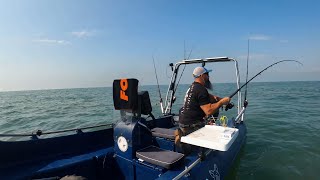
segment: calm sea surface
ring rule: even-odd
[[[268,83],[250,83],[248,89],[248,96],[249,104],[245,118],[248,130],[246,143],[232,169],[227,179],[320,179],[318,172],[320,166],[320,82],[272,82]],[[72,89],[7,92],[0,92],[0,134],[17,133],[32,133],[39,129],[44,132],[112,123],[118,117],[118,112],[113,109],[112,88],[94,88]],[[138,90],[149,90],[153,108],[153,114],[156,116],[160,115],[159,99],[157,86],[141,86]],[[235,84],[214,84],[214,93],[220,96],[229,96],[235,89]],[[177,100],[174,107],[175,112],[181,107],[184,95],[188,85],[181,85],[176,94]],[[231,118],[235,112],[235,108],[227,112],[223,111],[219,113]],[[5,141],[22,139],[15,137],[1,137]],[[168,86],[161,86],[162,95],[163,99]]]

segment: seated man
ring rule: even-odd
[[[181,137],[189,134],[199,129],[205,125],[204,118],[217,112],[221,106],[226,105],[230,102],[230,98],[226,97],[222,98],[209,94],[207,88],[213,88],[209,79],[209,73],[212,70],[208,70],[203,67],[196,67],[193,72],[193,75],[195,79],[187,91],[184,100],[184,104],[179,113],[179,128],[176,132],[176,136],[175,141],[178,147],[180,146],[180,141]]]

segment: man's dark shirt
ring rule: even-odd
[[[205,113],[203,111],[200,106],[210,103],[210,98],[209,94],[207,90],[204,86],[197,82],[193,82],[192,84],[187,91],[185,96],[184,103],[184,104],[180,111],[179,118],[179,123],[184,125],[188,125],[195,124],[202,122],[204,117],[205,117]]]

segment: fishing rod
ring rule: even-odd
[[[248,81],[248,67],[249,55],[250,43],[249,45],[250,41],[250,37],[248,40],[247,55],[247,65],[246,69],[247,67],[246,76],[246,84]],[[248,103],[247,100],[247,87],[249,86],[246,86],[244,98],[244,106],[246,107]]]
[[[178,86],[182,76],[185,70],[186,66],[186,64],[184,64],[184,67],[181,73],[176,86],[174,89],[175,92]],[[190,51],[187,59],[189,59],[191,55],[192,52],[192,48]],[[186,60],[185,57],[184,60]]]
[[[277,62],[276,62],[270,65],[264,69],[262,70],[254,76],[248,81],[244,84],[242,86],[229,96],[230,99],[237,93],[245,86],[250,82],[256,77],[269,68],[279,63],[283,62],[287,62],[291,61],[292,62],[296,62],[300,64],[300,65],[304,65],[302,63],[296,60],[282,60]],[[226,110],[230,109],[227,105]]]
[[[155,65],[154,56],[152,56],[154,69],[156,77],[158,89],[159,96],[160,98],[160,102],[161,112],[164,113],[163,104],[162,96],[161,95],[160,88],[158,80],[157,73]]]
[[[244,113],[246,106],[247,108],[248,103],[247,98],[247,92],[248,86],[246,86],[244,98],[243,107],[242,111],[240,112],[236,119],[240,118],[240,116],[242,116],[242,120],[243,118]],[[248,38],[247,51],[247,60],[246,64],[247,62],[246,67],[246,84],[248,81],[248,66],[250,47],[249,42],[250,44],[250,38]],[[228,109],[232,109],[234,105],[232,102],[228,104],[227,104],[225,108],[226,112]]]

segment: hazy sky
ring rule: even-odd
[[[240,69],[244,74],[246,65],[247,39],[250,38],[250,53],[249,76],[253,76],[257,72],[273,62],[283,59],[296,59],[304,63],[302,67],[292,63],[285,63],[274,68],[263,75],[256,81],[271,81],[320,80],[320,1],[282,1],[278,0],[272,1],[196,1],[148,0],[144,1],[120,0],[109,1],[79,0],[45,0],[31,1],[0,0],[0,90],[12,90],[111,86],[113,79],[127,77],[138,78],[143,85],[156,84],[152,60],[154,55],[160,84],[168,84],[170,72],[167,64],[184,59],[192,49],[191,58],[201,58],[219,56],[226,56],[238,59],[240,64]],[[212,66],[215,82],[230,82],[233,75],[218,76],[220,72],[228,72],[229,68],[222,66]],[[192,68],[186,70],[182,83],[190,83],[192,79],[191,74]]]

